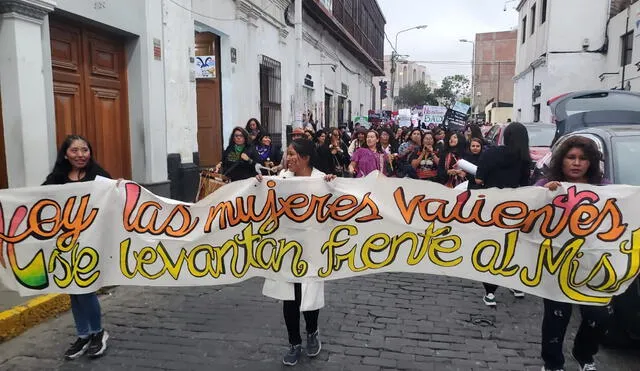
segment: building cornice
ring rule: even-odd
[[[276,7],[275,9],[271,7],[263,8],[255,4],[249,0],[240,0],[236,2],[236,7],[238,13],[237,18],[246,21],[251,18],[262,19],[277,28],[285,28],[287,27],[284,21],[284,11],[289,2],[282,0],[270,0]]]
[[[547,60],[546,55],[543,55],[538,58],[528,65],[527,68],[522,71],[513,77],[514,81],[518,80],[522,78],[534,69],[535,69],[546,64]]]
[[[0,0],[0,14],[10,14],[24,19],[25,17],[37,20],[42,21],[49,12],[53,11],[56,5],[56,2],[52,0]]]

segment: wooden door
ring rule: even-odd
[[[5,148],[4,135],[3,121],[2,106],[2,98],[0,95],[0,189],[8,188],[8,184],[7,169]]]
[[[92,144],[94,158],[114,177],[131,178],[131,161],[128,116],[126,65],[123,38],[55,17],[50,18],[50,28],[57,143],[61,143],[68,134],[78,134],[87,138]]]
[[[204,32],[195,34],[195,56],[215,56],[216,70],[215,78],[207,79],[197,79],[196,84],[197,106],[197,116],[198,128],[197,135],[200,164],[201,167],[211,167],[216,165],[221,160],[223,148],[222,125],[221,89],[220,76],[220,42],[218,36],[208,32]]]

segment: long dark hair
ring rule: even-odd
[[[248,133],[251,129],[250,128],[251,121],[256,123],[256,127],[259,132],[262,132],[262,128],[260,123],[258,119],[254,118],[250,118],[247,122],[245,128],[245,129]]]
[[[90,153],[90,156],[84,169],[86,175],[90,176],[100,170],[104,171],[94,159],[94,153],[91,145],[89,141],[80,135],[73,134],[66,137],[58,151],[55,163],[51,173],[47,177],[46,183],[55,184],[63,182],[67,177],[72,169],[72,166],[66,155],[67,151],[74,141],[80,140],[86,143]]]
[[[290,144],[296,152],[300,157],[309,157],[309,165],[312,169],[317,165],[317,157],[315,144],[312,141],[305,138],[300,138],[298,139],[294,139]]]
[[[482,132],[480,128],[477,124],[471,124],[470,123],[469,128],[471,132],[471,138],[475,138],[481,140],[482,140],[483,136]],[[485,143],[481,143],[482,146]]]
[[[389,138],[389,143],[391,150],[392,153],[397,152],[397,148],[398,146],[397,141],[395,137],[395,135],[390,128],[386,127],[382,127],[379,131],[379,140],[382,135],[383,132],[388,134]],[[383,145],[380,142],[381,146]]]
[[[465,147],[465,140],[464,135],[453,131],[448,131],[445,136],[444,143],[444,153],[454,153],[463,154],[463,150]],[[458,142],[455,147],[451,147],[449,143],[450,139],[454,135],[456,135]]]
[[[413,143],[412,139],[411,138],[414,132],[416,131],[420,132],[420,143],[417,145],[422,146],[422,138],[423,138],[421,129],[417,128],[412,128],[414,129],[409,130],[406,142],[410,142]]]
[[[366,138],[370,132],[375,134],[378,141],[376,144],[376,152],[379,153],[383,153],[382,147],[380,141],[380,136],[378,132],[374,129],[370,129],[366,132],[365,137],[365,143],[363,148],[368,148],[368,146],[366,142]]]
[[[234,139],[234,133],[237,131],[241,132],[241,133],[245,139],[245,146],[249,146],[250,144],[248,131],[243,128],[239,126],[238,126],[233,129],[229,138],[228,146],[227,149],[233,148],[235,144]]]
[[[567,154],[574,148],[578,148],[582,150],[590,163],[586,176],[589,184],[602,184],[603,176],[600,166],[602,158],[601,154],[593,140],[580,136],[574,136],[565,140],[554,152],[551,161],[549,172],[548,180],[555,181],[567,181],[566,177],[563,171],[563,161]]]
[[[504,135],[504,143],[507,148],[507,150],[511,155],[515,156],[522,161],[531,161],[529,149],[529,141],[528,132],[525,126],[518,122],[512,122],[505,128]]]

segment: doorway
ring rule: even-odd
[[[68,134],[78,134],[85,137],[92,144],[93,156],[99,164],[107,170],[113,178],[131,179],[131,155],[129,131],[125,39],[120,36],[54,15],[50,16],[50,35],[57,146],[61,144]]]
[[[344,117],[345,111],[345,104],[346,98],[339,95],[338,100],[338,125],[340,125],[349,122],[345,122],[345,115]]]
[[[324,116],[325,128],[329,128],[333,127],[331,124],[331,103],[332,95],[325,93],[324,106]]]
[[[200,167],[212,167],[221,161],[223,149],[222,126],[222,116],[220,66],[220,37],[210,32],[195,32],[195,57],[201,57],[205,56],[211,58],[213,68],[211,69],[213,77],[196,79],[197,125],[198,123],[197,136]]]

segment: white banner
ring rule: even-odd
[[[555,300],[602,305],[627,287],[640,270],[640,187],[614,185],[602,187],[566,184],[555,193],[539,186],[509,190],[456,191],[428,181],[387,178],[374,173],[362,179],[337,179],[331,182],[310,178],[266,178],[261,184],[254,179],[231,183],[195,205],[156,197],[133,182],[103,181],[0,191],[0,277],[4,285],[25,295],[56,292],[83,293],[108,285],[180,286],[229,284],[257,276],[292,282],[345,278],[380,272],[409,272],[460,277],[504,286]]]

